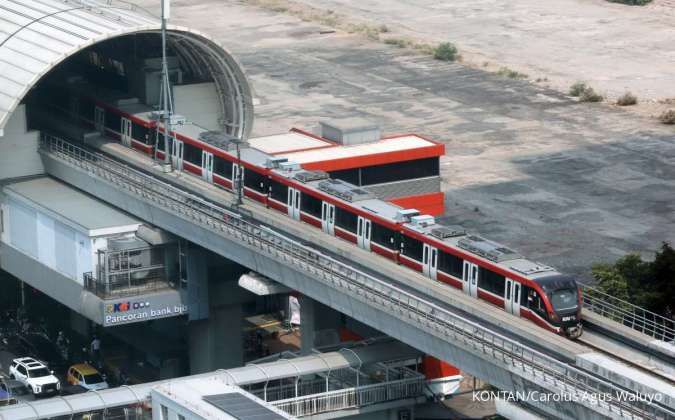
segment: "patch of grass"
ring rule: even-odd
[[[608,0],[609,2],[630,5],[636,5],[640,6],[649,4],[653,0]]]
[[[390,32],[388,27],[384,24],[383,24],[378,27],[378,31],[381,33],[386,33]]]
[[[616,104],[620,106],[625,106],[636,105],[638,101],[636,96],[630,92],[627,92],[618,98]]]
[[[675,109],[670,109],[665,111],[658,117],[658,118],[661,123],[671,125],[675,124]]]
[[[579,101],[582,102],[590,102],[594,103],[603,101],[604,97],[600,94],[596,93],[594,89],[588,86],[586,86],[586,87],[581,93],[579,96]]]
[[[404,48],[409,47],[413,44],[410,40],[402,38],[386,38],[384,41],[385,44],[390,45],[396,46],[399,48]]]
[[[577,81],[570,87],[569,91],[569,95],[575,97],[579,97],[588,87],[586,83],[581,81]]]
[[[458,57],[458,51],[455,45],[449,42],[443,42],[445,43],[440,43],[437,47],[433,49],[433,54],[434,58],[438,60],[451,62],[455,61]]]
[[[527,79],[528,75],[511,69],[507,67],[501,67],[498,71],[497,73],[499,76],[506,77],[513,79]]]

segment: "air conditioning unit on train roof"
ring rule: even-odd
[[[285,171],[293,171],[300,170],[301,168],[300,164],[296,162],[281,162],[279,165],[279,169]]]
[[[415,216],[410,218],[411,224],[412,224],[416,226],[424,228],[435,224],[435,219],[433,216],[429,215],[418,215],[420,216]]]
[[[419,210],[415,209],[402,209],[397,211],[396,215],[395,220],[399,222],[410,222],[412,217],[417,216],[420,214]]]
[[[288,158],[280,157],[268,157],[266,161],[266,167],[276,169],[280,168],[281,163],[288,162]]]

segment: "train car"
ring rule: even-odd
[[[410,161],[429,166],[421,169],[436,177],[437,164],[429,163],[439,151],[436,143],[411,134],[375,142],[345,147],[321,137],[298,131],[257,141],[257,149],[241,143],[237,159],[237,142],[226,135],[209,131],[187,121],[179,121],[169,138],[170,159],[174,169],[190,173],[214,184],[234,191],[234,180],[242,179],[244,195],[288,216],[415,270],[430,278],[461,290],[469,296],[489,302],[516,316],[523,317],[548,330],[574,338],[581,335],[581,295],[574,279],[544,265],[532,262],[506,247],[476,235],[467,234],[460,227],[437,224],[432,216],[382,200],[364,187],[368,179],[387,180],[399,171],[403,155]],[[101,133],[141,152],[163,160],[164,129],[158,125],[149,109],[131,101],[91,100],[84,98],[79,103],[80,119]],[[82,108],[93,105],[93,112]],[[382,170],[383,174],[371,174],[376,170]]]

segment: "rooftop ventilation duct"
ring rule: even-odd
[[[320,122],[320,135],[324,138],[343,145],[353,145],[374,142],[380,140],[381,135],[379,126],[361,118],[350,118],[346,119],[334,120]]]

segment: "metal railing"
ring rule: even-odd
[[[667,342],[675,342],[675,320],[667,318],[615,297],[603,292],[596,288],[580,283],[582,288],[583,308],[597,314],[640,332],[653,338]]]
[[[416,398],[424,395],[425,377],[413,378],[333,391],[312,395],[270,402],[273,406],[295,417],[301,417],[342,410],[410,398]]]
[[[177,216],[276,260],[350,297],[380,310],[418,329],[447,341],[544,388],[566,395],[577,403],[614,418],[639,418],[662,419],[675,418],[675,413],[666,408],[639,400],[625,399],[622,390],[603,379],[564,363],[461,317],[441,307],[358,270],[260,225],[248,221],[232,211],[203,199],[114,160],[51,136],[44,135],[41,140],[40,152],[79,168],[140,200],[170,211]],[[593,399],[587,395],[601,395],[605,397]]]
[[[140,294],[172,288],[176,288],[176,283],[168,281],[163,267],[157,270],[147,271],[145,276],[141,278],[133,278],[125,274],[117,275],[110,275],[107,280],[100,280],[95,278],[92,272],[86,272],[83,276],[85,289],[104,299],[109,298],[115,298],[129,296],[135,296]]]

